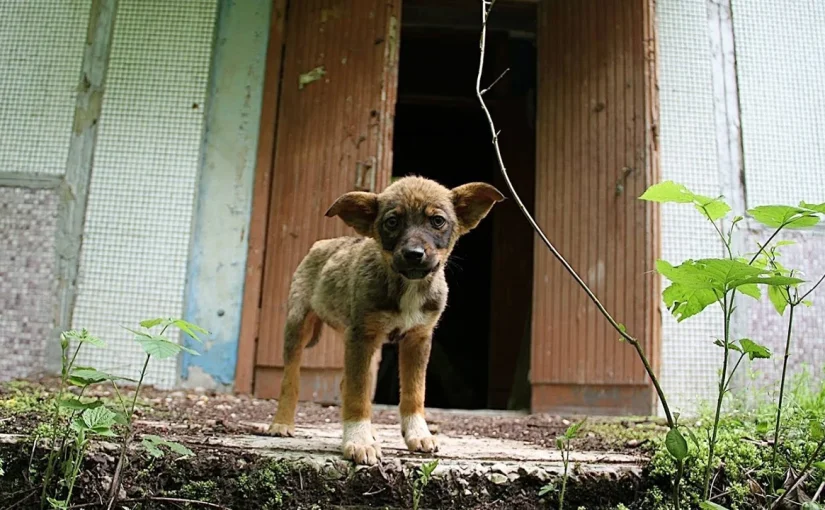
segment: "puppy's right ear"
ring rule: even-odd
[[[378,202],[377,195],[373,193],[363,192],[349,192],[339,197],[332,205],[324,215],[330,217],[338,216],[348,225],[354,228],[359,234],[369,237],[372,235],[372,228],[377,216],[378,210]]]

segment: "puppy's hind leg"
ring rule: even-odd
[[[284,331],[284,369],[281,386],[280,396],[275,416],[268,430],[269,435],[280,436],[293,436],[295,429],[294,421],[300,386],[300,367],[303,350],[307,345],[315,342],[320,333],[322,322],[314,312],[308,311],[303,313],[290,313]]]

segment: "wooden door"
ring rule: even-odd
[[[554,243],[620,322],[641,341],[655,369],[659,369],[659,278],[653,267],[659,252],[659,220],[656,206],[637,199],[647,186],[658,181],[658,156],[656,148],[657,97],[655,79],[655,38],[652,0],[559,0],[540,3],[538,47],[537,163],[535,206],[537,219]],[[534,411],[647,414],[653,410],[654,391],[632,347],[621,341],[592,303],[541,242],[535,242],[533,317],[531,363],[532,405]]]
[[[388,184],[391,174],[391,141],[396,92],[401,0],[303,0],[290,2],[285,18],[283,56],[271,181],[271,188],[255,368],[254,395],[264,398],[278,397],[282,369],[283,327],[286,315],[286,300],[293,271],[316,240],[355,233],[339,219],[325,217],[324,213],[340,194],[355,190],[381,190]],[[337,401],[343,356],[343,342],[331,329],[325,328],[320,344],[304,353],[300,398],[304,400]]]

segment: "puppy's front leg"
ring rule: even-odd
[[[355,329],[348,331],[345,346],[345,362],[342,389],[343,438],[342,449],[344,457],[358,464],[372,465],[377,463],[382,455],[380,447],[373,435],[371,420],[371,401],[370,397],[374,383],[371,362],[378,345],[375,335],[369,335]]]
[[[426,370],[429,359],[431,347],[432,329],[422,327],[409,331],[399,343],[400,399],[400,407],[402,434],[409,451],[433,452],[438,450],[436,438],[431,435],[425,419],[424,405],[426,376]]]

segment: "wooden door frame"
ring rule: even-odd
[[[645,384],[631,384],[614,386],[598,384],[535,382],[533,373],[530,380],[531,390],[531,412],[605,414],[655,414],[658,404],[657,394],[648,376]],[[641,84],[644,88],[643,93],[644,123],[643,173],[649,186],[661,179],[658,137],[659,128],[658,59],[658,34],[656,28],[656,0],[622,0],[628,2],[634,2],[641,7],[640,30],[643,55],[643,74]],[[654,272],[646,277],[644,285],[646,295],[644,316],[647,332],[645,338],[638,338],[644,347],[647,343],[646,355],[654,372],[660,378],[662,336],[660,307],[661,277]],[[661,253],[661,221],[659,204],[647,203],[645,207],[645,225],[651,235],[643,250],[643,255],[651,270]],[[531,356],[536,354],[543,343],[536,337],[536,314],[534,309],[531,337]],[[532,303],[535,307],[537,293],[543,282],[537,270],[534,274]],[[536,253],[547,248],[537,241],[535,248]],[[596,314],[597,320],[604,320],[603,316]],[[537,176],[540,162],[537,156]],[[630,238],[624,240],[629,244],[633,242]],[[542,26],[539,22],[537,37]],[[624,344],[626,349],[633,349],[628,345]],[[531,374],[534,364],[531,360]],[[537,150],[541,143],[537,140]],[[620,322],[623,317],[616,317]],[[588,300],[588,306],[593,306]]]
[[[241,320],[234,385],[234,392],[241,394],[252,394],[253,390],[262,293],[264,264],[266,257],[266,250],[271,187],[281,82],[287,0],[272,0],[271,25],[265,65],[263,96],[260,119],[252,203],[248,236],[248,248]]]

